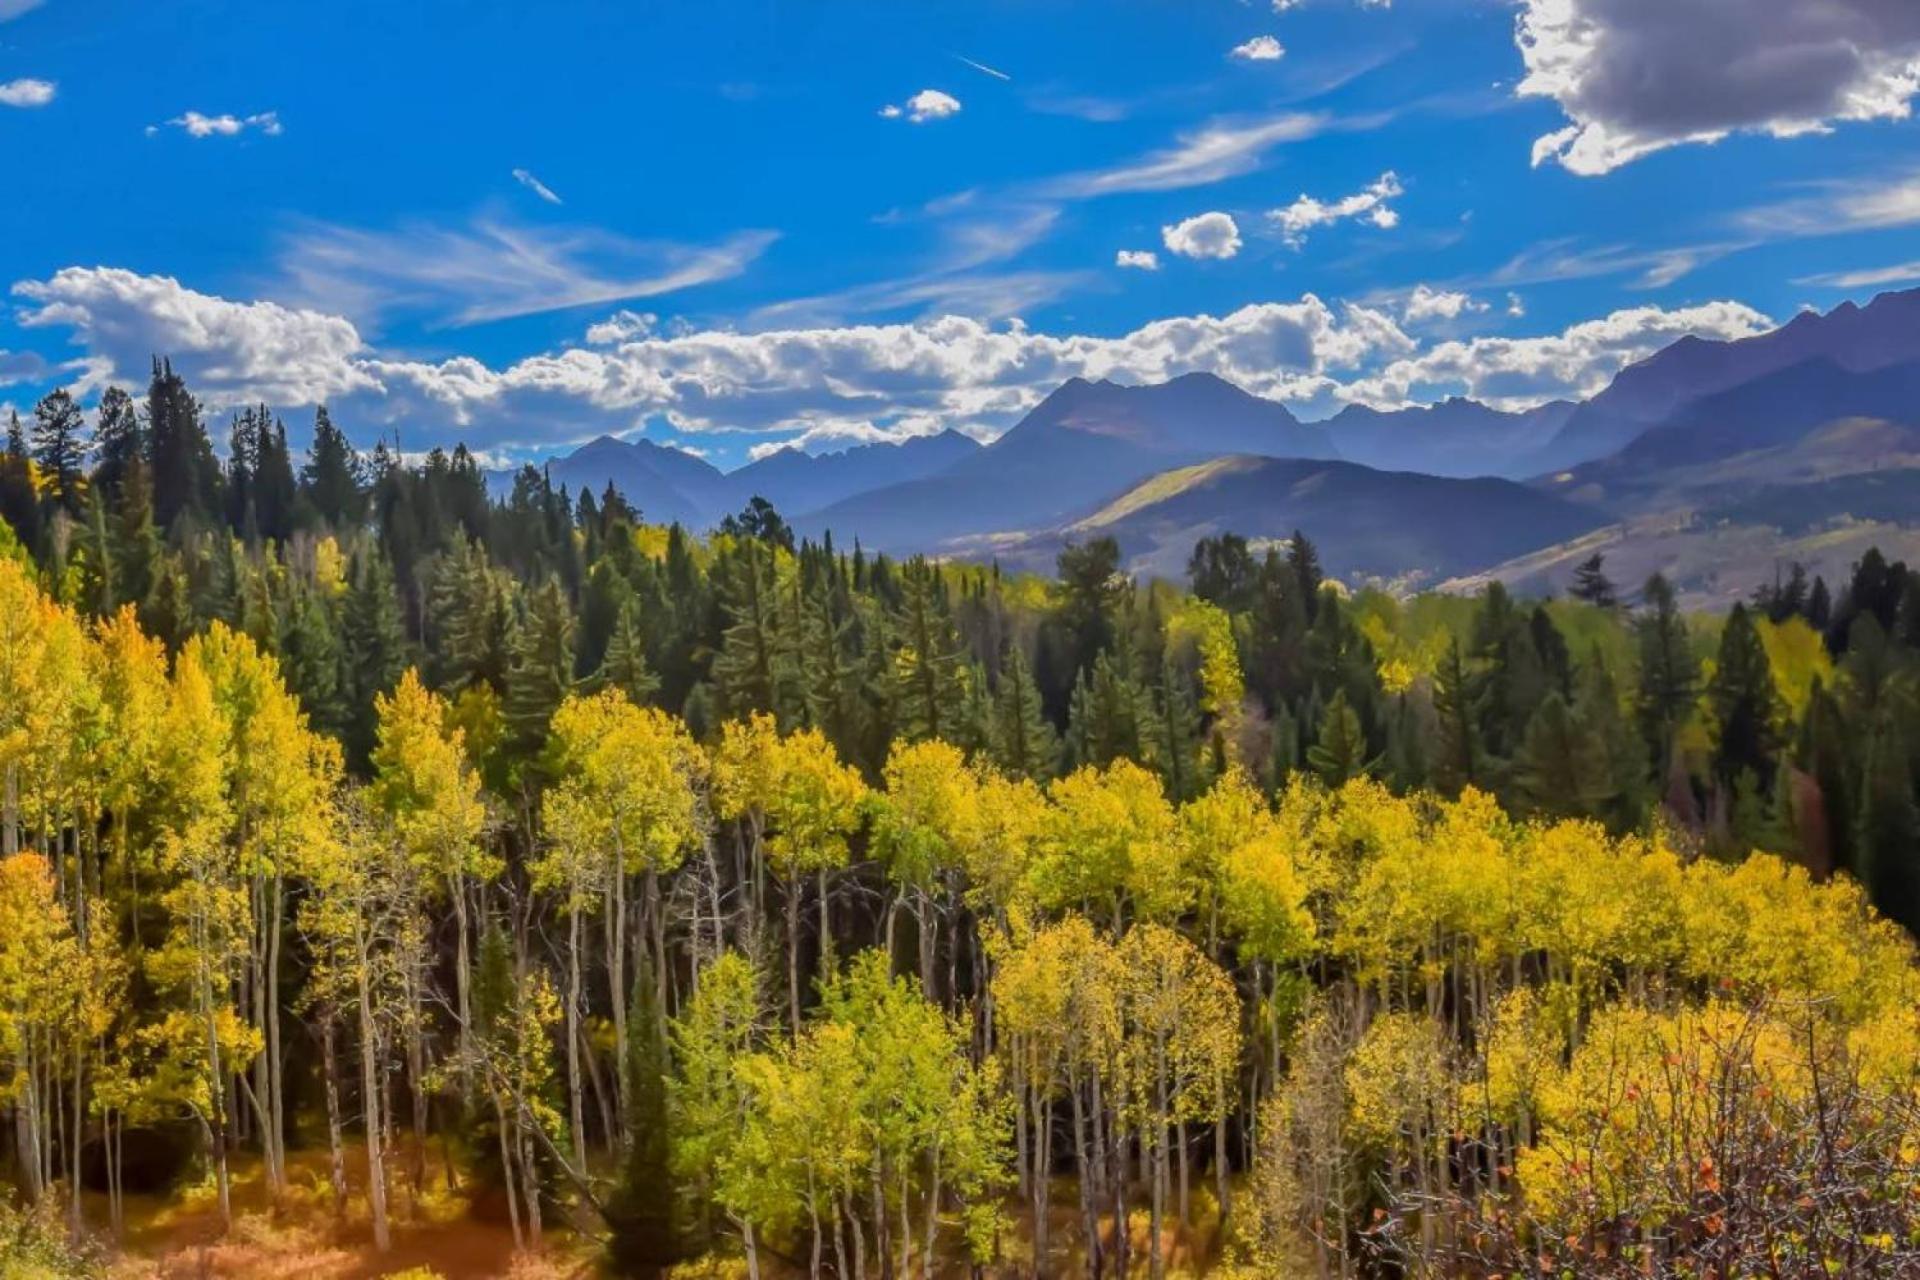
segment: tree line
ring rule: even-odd
[[[1307,537],[1260,549],[1229,535],[1196,546],[1186,587],[1127,578],[1111,541],[1067,548],[1052,580],[802,540],[762,501],[703,536],[648,524],[615,490],[573,495],[526,467],[499,502],[464,448],[410,462],[383,444],[362,457],[321,410],[300,467],[270,409],[235,413],[222,460],[181,377],[157,362],[144,404],[110,388],[89,415],[59,391],[10,428],[0,482],[0,1054],[9,1065],[10,1181],[84,1230],[82,1184],[106,1190],[109,1230],[120,1228],[129,1138],[196,1162],[228,1215],[231,1162],[243,1152],[284,1193],[290,1148],[325,1149],[332,1202],[383,1247],[438,1184],[501,1191],[516,1239],[534,1248],[558,1213],[636,1273],[702,1254],[739,1256],[754,1274],[931,1275],[956,1263],[1026,1274],[1242,1267],[1249,1273],[1679,1271],[1760,1245],[1889,1275],[1913,1264],[1915,981],[1907,925],[1920,921],[1920,741],[1912,740],[1920,580],[1870,553],[1837,592],[1795,570],[1722,619],[1684,614],[1657,577],[1625,605],[1596,557],[1567,601],[1395,596],[1326,581]]]

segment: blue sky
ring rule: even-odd
[[[301,440],[321,400],[359,441],[397,432],[408,450],[464,438],[496,460],[541,455],[608,430],[681,443],[726,467],[786,441],[817,449],[952,427],[991,436],[1068,375],[1143,381],[1206,368],[1317,417],[1355,400],[1387,406],[1468,393],[1511,407],[1594,390],[1621,365],[1687,332],[1736,337],[1813,307],[1920,282],[1920,7],[1907,0],[1671,0],[1282,0],[796,2],[284,5],[0,0],[0,150],[14,161],[0,226],[8,304],[0,318],[0,403],[26,409],[51,386],[141,382],[150,353],[173,356],[218,422],[237,403],[266,399]]]

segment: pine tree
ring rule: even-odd
[[[1208,775],[1202,750],[1201,719],[1190,679],[1170,652],[1162,659],[1160,679],[1153,700],[1148,754],[1162,777],[1168,797],[1178,803],[1190,799],[1205,789]]]
[[[1617,593],[1614,585],[1604,572],[1605,555],[1601,552],[1595,552],[1576,567],[1572,584],[1568,591],[1574,598],[1598,607],[1610,609],[1618,605]]]
[[[574,684],[573,618],[557,578],[552,576],[531,595],[516,637],[513,664],[507,674],[503,708],[510,748],[524,762],[536,761],[548,741],[548,727],[553,714]]]
[[[627,1061],[619,1066],[627,1075],[631,1140],[625,1149],[620,1182],[608,1206],[610,1262],[617,1275],[662,1277],[682,1255],[677,1211],[680,1201],[672,1166],[673,1138],[668,1091],[674,1068],[668,1050],[666,1018],[657,1006],[652,983],[636,971],[629,1022],[633,1029]]]
[[[1017,644],[1009,643],[1002,661],[998,687],[995,693],[992,735],[992,753],[996,764],[1008,774],[1043,783],[1053,776],[1058,764],[1060,746],[1054,726],[1047,720],[1023,650]]]
[[[791,644],[781,630],[777,563],[773,546],[754,537],[740,539],[726,559],[724,606],[728,622],[712,665],[712,677],[724,717],[738,719],[757,711],[791,718],[794,709],[785,697],[794,680],[790,670]]]
[[[83,434],[85,426],[84,415],[65,388],[53,391],[39,401],[35,408],[31,439],[31,454],[40,471],[45,491],[52,502],[71,516],[80,515],[82,494],[85,486],[84,469],[87,447]]]
[[[1344,690],[1337,690],[1324,708],[1316,741],[1307,751],[1307,762],[1328,786],[1336,788],[1351,780],[1368,775],[1380,764],[1379,759],[1368,759],[1366,738],[1358,715],[1349,704]]]
[[[347,706],[345,742],[349,762],[356,768],[364,768],[376,742],[375,698],[392,690],[407,667],[407,642],[392,567],[376,545],[356,554],[351,565],[340,630],[341,680]]]
[[[1287,562],[1309,621],[1317,619],[1321,585],[1324,580],[1324,574],[1316,546],[1297,528],[1287,544]]]
[[[1763,788],[1770,785],[1781,740],[1780,728],[1783,712],[1767,655],[1752,617],[1743,604],[1736,604],[1729,614],[1721,638],[1716,667],[1706,693],[1717,733],[1714,761],[1716,775],[1729,787],[1742,770],[1751,770]]]
[[[277,646],[289,690],[295,694],[316,729],[336,738],[345,734],[348,724],[348,700],[340,685],[344,667],[336,620],[332,609],[316,589],[302,588],[293,590],[281,613]]]
[[[1646,746],[1624,713],[1617,684],[1603,655],[1596,648],[1582,669],[1571,713],[1592,742],[1602,763],[1609,797],[1599,815],[1616,831],[1626,831],[1639,823],[1652,796]]]
[[[344,434],[334,425],[325,405],[316,409],[313,436],[301,475],[302,488],[313,509],[328,526],[338,530],[357,524],[364,514],[363,464]]]
[[[1485,785],[1486,773],[1473,707],[1473,695],[1461,646],[1457,638],[1452,640],[1437,667],[1434,678],[1434,703],[1439,732],[1431,769],[1434,781],[1445,792],[1454,795],[1467,786]]]
[[[204,518],[217,514],[220,470],[194,398],[168,361],[156,360],[148,395],[147,424],[155,509],[155,524],[169,531],[180,514],[191,511]]]
[[[916,557],[905,566],[902,576],[903,602],[893,629],[900,643],[896,660],[901,728],[909,739],[938,738],[952,740],[956,734],[964,692],[961,681],[959,641],[941,591],[937,571],[924,557]]]
[[[103,392],[96,414],[95,447],[97,461],[92,482],[116,498],[130,467],[145,460],[146,436],[133,400],[124,389],[114,385]]]
[[[638,609],[630,600],[620,610],[602,660],[594,674],[591,684],[593,690],[608,688],[618,689],[637,705],[645,705],[659,687],[659,681],[647,664],[644,638],[637,623]]]
[[[1698,679],[1698,665],[1692,655],[1691,642],[1673,592],[1665,578],[1657,574],[1648,580],[1643,591],[1643,608],[1634,623],[1639,648],[1639,680],[1636,707],[1641,730],[1648,747],[1655,777],[1665,778],[1669,775],[1676,736],[1692,710]]]
[[[1920,806],[1916,806],[1911,769],[1902,732],[1890,716],[1882,716],[1873,729],[1866,748],[1855,837],[1860,876],[1878,909],[1910,930],[1920,930]]]
[[[1553,818],[1600,817],[1616,797],[1603,745],[1557,693],[1550,693],[1533,716],[1512,765],[1515,790],[1529,811]]]

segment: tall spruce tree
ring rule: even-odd
[[[40,472],[42,485],[49,501],[70,516],[79,517],[85,482],[85,463],[88,450],[84,414],[67,390],[63,388],[49,393],[36,404],[31,432],[31,455]]]

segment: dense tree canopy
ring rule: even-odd
[[[128,1138],[191,1157],[229,1221],[237,1165],[291,1200],[290,1155],[325,1144],[332,1209],[382,1250],[419,1215],[435,1178],[502,1205],[522,1246],[602,1237],[614,1266],[643,1274],[704,1254],[761,1275],[1062,1274],[1762,1274],[1908,1275],[1920,1261],[1920,982],[1908,929],[1920,923],[1920,578],[1873,555],[1837,590],[1786,577],[1725,619],[1684,615],[1660,578],[1624,599],[1593,562],[1576,601],[1395,595],[1326,581],[1306,535],[1266,548],[1225,536],[1195,548],[1192,591],[1127,577],[1111,542],[1069,548],[1053,580],[804,541],[764,502],[707,536],[649,524],[616,493],[570,495],[530,468],[495,502],[470,454],[360,456],[323,412],[300,467],[271,408],[236,414],[223,461],[183,380],[160,362],[144,405],[110,390],[95,410],[90,469],[81,408],[53,397],[11,440],[0,473],[0,1053],[8,1184],[84,1233],[122,1228]]]

